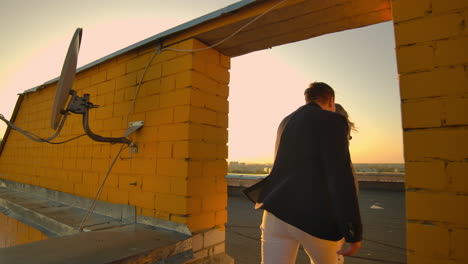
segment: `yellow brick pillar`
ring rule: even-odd
[[[171,123],[159,126],[157,132],[157,155],[155,182],[156,187],[155,200],[155,217],[169,217],[169,220],[186,224],[194,235],[193,249],[196,259],[225,252],[225,242],[224,224],[227,220],[227,184],[225,178],[227,171],[227,161],[228,91],[230,59],[212,48],[204,51],[188,52],[164,51],[155,58],[155,63],[162,65],[159,101],[159,112],[145,122],[158,122],[172,114]],[[206,46],[197,40],[191,39],[172,46],[170,48],[186,50],[205,48]]]
[[[407,233],[408,264],[424,263],[441,264],[468,263],[468,257],[468,158],[468,71],[466,66],[468,62],[468,1],[462,0],[393,0],[393,12],[402,103],[402,116],[404,132],[404,150],[406,165]]]

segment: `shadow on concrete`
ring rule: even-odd
[[[363,188],[360,193],[359,199],[364,228],[364,239],[362,248],[356,255],[345,259],[345,264],[399,264],[406,263],[406,236],[405,195],[404,191],[400,190],[371,189]],[[245,198],[238,187],[229,187],[228,215],[229,214],[226,232],[226,249],[228,254],[239,264],[260,264],[260,232],[259,228],[263,212],[260,210],[254,210],[252,203]],[[306,254],[301,247],[296,263],[301,264],[310,263]]]

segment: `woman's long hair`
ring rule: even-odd
[[[348,123],[348,125],[350,130],[349,132],[353,131],[356,132],[357,132],[357,130],[354,122],[350,121],[349,116],[347,112],[343,107],[343,106],[339,104],[335,104],[336,112],[337,113],[345,117]]]

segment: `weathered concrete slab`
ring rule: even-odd
[[[79,227],[82,220],[86,215],[87,210],[42,198],[30,193],[26,193],[8,189],[4,187],[0,187],[0,208],[2,208],[3,213],[33,227],[38,229],[46,234],[50,237],[63,236],[79,233]],[[94,230],[94,226],[105,224],[112,224],[108,227],[117,227],[126,223],[113,218],[95,213],[92,213],[86,223],[85,228],[86,231]]]
[[[0,211],[4,214],[16,219],[41,231],[49,237],[53,237],[73,234],[77,233],[82,220],[86,216],[88,209],[92,204],[93,200],[91,199],[31,185],[0,179]],[[136,216],[135,207],[130,205],[115,204],[97,201],[95,210],[90,215],[84,227],[84,231],[91,231],[117,227],[128,224],[137,223],[176,231],[188,235],[192,235],[187,225],[171,221],[142,216]]]
[[[39,199],[41,203],[37,206],[44,206],[43,201],[44,199],[52,202],[58,202],[70,206],[87,210],[93,204],[93,199],[88,198],[53,190],[37,186],[15,182],[3,179],[0,179],[0,187],[4,188],[0,190],[0,194],[13,191],[30,194]],[[94,211],[95,212],[101,215],[108,216],[112,218],[126,222],[130,222],[134,221],[135,213],[135,207],[128,205],[105,203],[107,202],[97,201]],[[25,198],[30,202],[35,204],[35,199],[31,200],[30,197]]]
[[[194,258],[191,249],[191,233],[185,225],[174,223],[167,221],[163,223],[150,219],[136,219],[135,210],[126,205],[119,205],[100,202],[100,212],[109,214],[105,215],[96,212],[91,213],[84,227],[84,232],[79,230],[80,225],[88,210],[84,205],[91,205],[91,199],[71,195],[35,186],[1,180],[0,185],[0,213],[7,215],[39,230],[49,237],[49,239],[8,248],[0,249],[0,263],[149,263],[180,264]],[[63,201],[72,203],[66,205]]]
[[[107,229],[102,231],[86,232],[73,235],[55,238],[12,247],[8,248],[0,249],[0,263],[19,264],[29,263],[44,264],[52,264],[65,263],[72,264],[85,263],[89,264],[114,263],[154,263],[180,254],[184,258],[179,258],[180,262],[173,263],[183,263],[184,259],[191,258],[191,237],[180,233],[164,229],[160,229],[139,224],[133,224],[117,228]]]

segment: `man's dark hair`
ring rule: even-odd
[[[304,94],[307,101],[308,102],[316,102],[325,103],[331,98],[335,97],[335,95],[334,91],[328,84],[321,82],[314,82],[309,85],[309,86],[310,87],[305,90]]]

